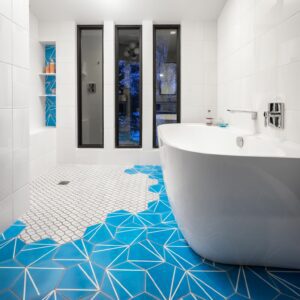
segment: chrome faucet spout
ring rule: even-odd
[[[251,119],[253,120],[257,120],[258,116],[258,113],[255,111],[241,110],[237,110],[227,109],[228,112],[235,113],[247,113],[251,114]]]

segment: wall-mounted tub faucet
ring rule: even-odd
[[[257,120],[258,114],[256,111],[240,110],[237,110],[227,109],[228,112],[235,113],[247,113],[251,114],[251,119],[253,120]]]
[[[279,128],[283,129],[284,127],[284,103],[269,103],[268,106],[268,111],[264,112],[265,126],[265,127],[269,126],[275,128]]]

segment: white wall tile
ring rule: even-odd
[[[111,104],[105,104],[104,107],[104,128],[107,129],[112,129],[114,128],[115,110],[115,106]]]
[[[300,123],[300,111],[294,110],[290,110],[286,111],[286,121],[285,125],[286,127],[287,139],[291,141],[296,143],[300,143],[300,137],[299,133]]]
[[[142,99],[143,103],[142,107],[143,111],[142,114],[143,118],[142,135],[142,139],[143,149],[152,149],[153,115],[153,21],[143,21],[142,27],[143,33],[143,53],[143,74],[142,78],[143,82],[143,92]]]
[[[76,161],[77,136],[75,130],[70,128],[59,128],[59,130],[57,130],[57,162],[60,163],[75,163]]]
[[[57,82],[59,82],[61,84],[75,84],[76,82],[76,69],[74,63],[75,62],[62,62],[58,63],[56,68],[57,72],[56,79],[57,77]]]
[[[255,51],[256,57],[256,68],[258,72],[263,71],[270,68],[276,67],[278,64],[278,31],[277,27],[274,27],[274,28],[256,38],[256,42],[255,43],[256,47]]]
[[[16,108],[21,108],[28,107],[30,94],[29,79],[29,70],[17,67],[13,67],[13,107]]]
[[[0,14],[1,14],[6,17],[10,19],[11,19],[12,13],[12,5],[11,0],[1,0],[0,3]]]
[[[29,163],[28,165],[29,157],[29,112],[28,108],[24,109],[13,109],[13,175],[14,173],[13,187],[14,191],[19,189],[28,183],[29,179]]]
[[[74,130],[75,132],[76,122],[76,118],[75,107],[59,107],[59,108],[57,111],[57,128],[70,128]]]
[[[12,165],[13,167],[12,160],[12,140],[13,136],[12,125],[12,109],[0,109],[0,150],[1,148],[0,157],[0,201],[9,196],[12,191],[12,184],[13,174]]]
[[[205,120],[205,110],[203,106],[198,106],[194,105],[189,107],[184,107],[182,108],[182,112],[181,119],[182,123],[197,123],[204,122]]]
[[[37,158],[42,156],[48,152],[52,152],[56,150],[56,129],[54,128],[48,127],[44,127],[44,128],[31,133],[30,136],[30,160],[34,160]]]
[[[216,42],[217,40],[217,22],[213,21],[209,21],[211,22],[204,22],[203,25],[203,37],[204,41],[211,41]]]
[[[18,190],[13,194],[13,216],[14,220],[16,220],[22,216],[27,210],[30,204],[29,185],[27,185]]]
[[[8,64],[0,62],[0,92],[1,90],[0,97],[0,108],[11,108],[12,106],[12,66]]]
[[[300,86],[299,82],[300,76],[300,60],[299,62],[293,63],[287,65],[281,66],[278,70],[278,95],[286,104],[286,110],[300,110]]]
[[[60,32],[58,29],[58,24],[54,22],[48,21],[42,21],[44,22],[39,22],[39,40],[42,41],[56,41],[58,40],[58,36]]]
[[[105,20],[104,23],[104,40],[105,42],[109,41],[113,42],[114,41],[115,27],[114,21],[110,20]]]
[[[39,130],[36,130],[30,134],[30,149],[29,153],[30,157],[30,179],[32,180],[37,177],[47,172],[56,166],[56,128],[46,127]]]
[[[13,199],[11,195],[10,196],[2,200],[0,200],[0,221],[1,219],[0,226],[0,232],[2,232],[13,223]]]
[[[109,151],[110,151],[114,150],[115,146],[115,129],[104,128],[104,141],[105,149]]]
[[[76,59],[76,41],[74,40],[62,40],[57,43],[56,56],[57,65],[63,62],[73,63]]]
[[[300,141],[299,135],[294,128],[300,128],[298,123],[300,107],[298,99],[300,92],[299,88],[300,68],[300,2],[292,0],[284,1],[271,0],[263,1],[255,1],[251,3],[247,0],[240,1],[234,0],[228,0],[218,22],[218,109],[219,115],[233,125],[250,130],[257,128],[258,132],[282,139],[286,138],[293,141]],[[263,113],[267,108],[268,102],[283,101],[286,105],[286,126],[284,130],[264,127]],[[226,113],[226,108],[233,108],[259,111],[259,118],[255,125],[249,117],[236,114],[230,115]],[[237,35],[238,30],[243,34]]]
[[[77,96],[76,90],[76,86],[73,82],[73,84],[65,84],[59,81],[57,81],[56,86],[56,90],[57,106],[63,107],[70,106],[74,107],[76,104],[76,94]]]
[[[194,21],[194,22],[186,20],[183,20],[181,24],[181,37],[182,43],[189,42],[199,41],[203,41],[204,39],[204,32],[205,28],[207,31],[211,30],[209,26],[205,26],[203,22],[199,21],[198,22]],[[209,32],[206,32],[205,32],[208,38],[210,36]]]
[[[13,21],[19,25],[27,29],[28,29],[29,25],[29,0],[12,0],[12,3]]]
[[[114,74],[115,66],[115,52],[114,43],[115,42],[107,40],[109,41],[104,42],[103,48],[104,56],[104,84],[107,85],[114,85],[115,79],[115,72]]]
[[[58,42],[63,41],[72,41],[76,42],[76,34],[77,30],[76,27],[76,23],[73,21],[64,21],[62,22],[58,22],[55,27],[56,30],[58,34],[57,35],[57,39],[56,39]]]
[[[40,176],[48,172],[52,169],[57,165],[56,160],[56,148],[55,151],[49,152],[35,159],[30,161],[30,179],[31,181]]]
[[[209,108],[215,116],[217,112],[217,85],[208,85],[208,84],[204,86],[203,93],[203,100],[202,104],[205,108],[206,112]]]
[[[143,149],[146,149],[151,150],[153,146],[153,139],[152,141],[153,133],[153,105],[143,105]]]
[[[12,54],[13,64],[16,66],[23,67],[21,68],[29,69],[29,35],[28,31],[17,25],[13,24],[13,52],[12,50],[13,56]]]
[[[21,192],[19,194],[24,202],[21,206],[16,205],[14,213],[14,200],[15,196],[13,192],[20,187],[24,186],[28,181],[28,166],[29,162],[28,151],[29,130],[28,121],[28,95],[24,94],[23,96],[26,100],[22,99],[23,103],[24,109],[13,109],[13,64],[26,68],[29,68],[28,55],[29,36],[28,33],[28,16],[29,4],[28,0],[15,0],[11,1],[1,0],[0,7],[0,86],[1,93],[0,100],[0,201],[0,232],[10,225],[15,219],[17,212],[25,211],[28,207],[29,203],[29,194]],[[15,97],[16,103],[20,104]],[[28,73],[23,75],[28,77]],[[23,28],[16,24],[19,23]],[[18,89],[16,83],[15,88]]]
[[[1,44],[0,51],[0,61],[8,63],[11,63],[12,59],[12,22],[10,21],[6,18],[1,15],[0,16],[0,46]]]
[[[27,89],[25,85],[27,81],[26,77],[18,77],[22,75],[22,69],[18,72],[19,76],[17,76],[17,85],[18,87],[16,92],[18,96],[14,95],[21,101],[14,101],[20,103],[26,99],[21,95],[26,95],[29,93],[28,97],[29,101],[30,115],[30,130],[31,132],[41,128],[45,126],[45,99],[38,97],[44,93],[44,79],[37,75],[42,72],[44,65],[44,48],[39,42],[39,22],[36,16],[30,11],[30,55],[29,59],[30,63],[29,77],[28,81],[30,88]]]
[[[278,42],[279,46],[278,52],[279,60],[279,64],[282,65],[295,62],[296,61],[300,61],[300,29],[299,31],[300,25],[300,12],[293,17],[289,19],[278,27]]]

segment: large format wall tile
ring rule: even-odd
[[[0,109],[0,167],[0,201],[9,196],[12,191],[12,180],[13,176],[12,163],[12,143],[13,139],[12,120],[12,113],[11,109]]]
[[[14,217],[25,212],[29,204],[29,195],[21,188],[25,187],[29,179],[29,144],[28,107],[29,97],[27,85],[28,75],[26,71],[29,67],[29,54],[28,49],[29,41],[28,26],[29,18],[28,14],[29,8],[29,0],[1,0],[0,7],[0,116],[0,212],[0,229],[9,226],[12,222]],[[19,197],[26,205],[13,205],[15,195],[14,192],[18,192]],[[13,213],[15,208],[18,214]]]
[[[29,77],[29,70],[23,68],[17,67],[13,67],[12,71],[13,73],[13,108],[27,108],[28,106],[28,101],[30,96]]]
[[[258,133],[262,133],[274,137],[297,141],[294,130],[298,125],[297,121],[300,117],[299,93],[300,59],[300,2],[296,0],[281,1],[271,0],[266,1],[260,0],[250,2],[246,1],[228,0],[218,21],[218,109],[220,116],[231,124],[235,126],[250,130],[258,129]],[[270,102],[284,102],[286,106],[286,122],[287,126],[283,129],[265,128],[263,114]],[[257,110],[260,116],[255,124],[248,115],[228,114],[227,109]]]
[[[6,18],[1,15],[0,16],[0,46],[1,44],[0,51],[0,61],[8,63],[12,63],[12,22],[10,21]]]
[[[9,224],[12,224],[13,220],[13,202],[12,195],[11,195],[4,199],[1,199],[0,202],[0,221],[1,219],[0,226],[0,231],[2,231],[6,229]]]
[[[29,180],[29,163],[28,165],[29,157],[29,117],[28,108],[24,109],[14,109],[13,112],[13,168],[14,176],[13,185],[14,191],[16,191],[27,184],[28,184]]]
[[[11,108],[12,106],[12,80],[11,82],[12,74],[12,66],[8,64],[0,62],[0,92],[1,90],[0,97],[0,109],[3,108]]]
[[[13,58],[13,63],[15,66],[22,67],[22,68],[29,69],[29,35],[28,31],[21,27],[17,25],[13,24]]]
[[[6,17],[10,19],[12,15],[12,9],[11,0],[1,0],[0,3],[0,14],[1,14]]]

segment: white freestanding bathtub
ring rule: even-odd
[[[159,126],[158,131],[162,165],[167,191],[174,214],[180,228],[187,241],[196,252],[207,259],[223,263],[268,266],[291,268],[300,268],[300,147],[296,144],[285,142],[276,142],[258,135],[254,136],[249,136],[244,132],[229,128],[225,129],[198,124],[172,124]],[[238,136],[244,136],[244,146],[240,149],[235,141]]]

